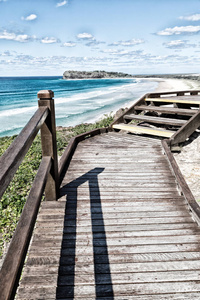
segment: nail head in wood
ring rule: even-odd
[[[54,97],[54,92],[51,90],[42,90],[38,92],[37,95],[39,99],[50,99]]]

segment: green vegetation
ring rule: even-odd
[[[9,241],[15,229],[23,208],[25,202],[31,186],[38,169],[41,159],[41,149],[40,136],[38,135],[35,139],[13,179],[6,191],[0,200],[0,256],[2,255],[5,242]],[[64,128],[57,132],[57,143],[58,155],[61,156],[68,143],[70,138],[77,135],[96,128],[104,127],[108,127],[112,123],[113,119],[112,114],[104,116],[106,117],[101,120],[93,124],[81,124],[74,127]],[[13,141],[16,136],[6,137],[0,138],[0,156],[3,154]]]

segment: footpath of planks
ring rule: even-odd
[[[154,300],[183,299],[200,299],[200,231],[197,223],[193,220],[184,197],[179,193],[174,175],[159,140],[120,133],[110,132],[87,139],[79,143],[62,183],[61,188],[62,197],[56,202],[49,201],[43,202],[38,218],[23,275],[17,295],[17,299],[122,299]]]

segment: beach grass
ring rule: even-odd
[[[41,150],[40,135],[37,135],[23,161],[6,191],[0,200],[0,257],[2,256],[7,244],[10,240],[15,229],[23,208],[25,202],[33,181],[36,174],[42,157]],[[81,124],[74,127],[63,127],[58,128],[57,135],[57,145],[58,155],[61,156],[67,146],[69,141],[72,137],[85,132],[92,130],[96,128],[107,127],[112,123],[113,119],[112,113],[104,116],[101,120],[94,123],[85,124]],[[3,154],[13,141],[16,136],[12,136],[10,137],[4,137],[0,138],[0,156]]]

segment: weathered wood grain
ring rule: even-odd
[[[114,124],[113,127],[115,129],[123,130],[135,133],[140,133],[153,135],[157,136],[166,137],[170,138],[174,133],[175,132],[171,130],[167,130],[161,129],[153,128],[141,126],[130,125],[128,124],[118,123],[120,124]]]
[[[178,97],[167,97],[155,98],[151,98],[149,97],[145,99],[145,101],[162,102],[176,103],[191,104],[198,104],[199,106],[200,102],[200,98],[199,96],[193,97],[180,96]]]
[[[152,111],[150,112],[154,111],[160,113],[174,114],[187,116],[191,116],[198,112],[198,110],[196,109],[185,109],[170,107],[162,107],[147,105],[139,105],[141,106],[136,106],[135,109],[137,110]]]
[[[153,123],[162,124],[170,125],[181,126],[185,124],[186,122],[186,120],[176,119],[160,117],[149,116],[145,115],[141,115],[129,114],[124,116],[124,120],[136,120],[145,121],[149,123]]]

